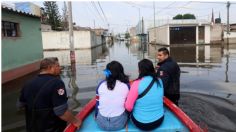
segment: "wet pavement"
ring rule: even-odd
[[[213,45],[201,45],[197,46],[193,45],[177,45],[169,47],[171,56],[177,61],[181,68],[181,94],[180,107],[192,118],[198,123],[208,127],[209,131],[231,131],[236,130],[234,126],[236,126],[235,112],[236,102],[236,68],[236,44],[226,45],[228,44],[215,44]],[[138,75],[138,70],[137,65],[138,61],[146,57],[156,63],[155,55],[157,50],[163,46],[157,45],[152,45],[142,46],[139,44],[132,44],[125,42],[117,42],[114,44],[108,44],[91,49],[81,50],[76,50],[76,65],[71,65],[70,63],[68,50],[55,51],[44,51],[44,57],[58,57],[62,67],[63,67],[61,77],[65,83],[68,92],[70,109],[76,114],[89,100],[95,96],[95,91],[97,84],[104,78],[102,71],[108,62],[115,60],[121,62],[124,67],[125,71],[130,77],[130,79],[135,79]],[[36,73],[27,76],[13,81],[3,85],[2,92],[2,130],[5,131],[24,131],[24,117],[22,113],[18,113],[15,106],[19,92],[25,81],[35,75]],[[225,121],[225,125],[219,125],[218,119]]]

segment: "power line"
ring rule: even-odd
[[[128,5],[137,7],[142,8],[147,8],[153,10],[153,5],[144,5],[131,2],[121,2],[127,4],[128,4]],[[166,7],[156,6],[154,7],[159,8],[164,8]]]
[[[213,3],[216,4],[227,4],[227,2],[211,2],[197,1],[190,1],[192,2],[206,4],[206,3],[213,4]],[[235,2],[230,2],[230,4],[236,4]]]
[[[96,10],[100,17],[103,21],[105,23],[106,23],[104,19],[101,14],[97,8],[96,4],[92,1],[91,2],[91,3]]]
[[[100,19],[96,14],[95,12],[94,14],[94,12],[91,7],[92,6],[89,6],[86,2],[83,4],[86,4],[87,9],[86,7],[88,13],[89,11],[91,14],[91,16],[95,16],[95,18],[93,18],[98,20]],[[101,24],[102,24],[101,21],[99,21],[100,23]],[[98,26],[100,26],[99,24]]]
[[[124,24],[111,24],[109,25],[116,26],[132,26],[134,25]]]
[[[135,7],[139,6],[137,7],[148,8],[152,8],[152,7],[145,5],[140,5],[135,3],[129,2],[123,2],[123,3],[133,6],[137,6]]]
[[[156,12],[157,13],[159,13],[173,5],[175,3],[177,3],[175,1],[171,3],[165,7]]]
[[[101,10],[106,21],[109,27],[109,24],[106,16],[101,6],[99,1],[98,0],[98,4]]]

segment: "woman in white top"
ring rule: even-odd
[[[99,84],[96,90],[96,99],[97,99],[95,111],[95,118],[98,125],[98,126],[104,130],[108,131],[112,131],[119,130],[125,127],[125,125],[127,121],[127,114],[125,110],[124,104],[129,91],[129,80],[128,76],[124,74],[124,70],[122,65],[118,62],[117,61],[113,61],[109,63],[108,63],[104,72],[106,79]]]

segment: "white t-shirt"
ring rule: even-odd
[[[105,81],[100,85],[98,89],[99,103],[98,107],[99,111],[100,112],[102,116],[109,117],[113,117],[121,115],[125,110],[125,106],[124,106],[126,99],[127,96],[129,91],[128,85],[118,80],[117,79],[116,84],[113,90],[109,90],[107,87],[107,82]]]

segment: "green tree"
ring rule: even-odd
[[[196,19],[195,15],[187,13],[188,14],[181,15],[183,14],[179,14],[172,18],[175,19]]]
[[[47,23],[51,25],[53,30],[61,30],[61,17],[59,13],[58,6],[56,2],[57,1],[46,1],[42,4],[44,4],[45,10],[45,14],[47,15],[48,19],[47,18]]]
[[[126,32],[125,35],[125,39],[131,38],[130,37],[130,36],[129,32]]]
[[[179,14],[174,17],[172,18],[175,19],[183,19],[183,18],[182,14]]]
[[[183,17],[183,19],[196,19],[196,17],[192,14],[186,13],[188,14],[184,14]]]

